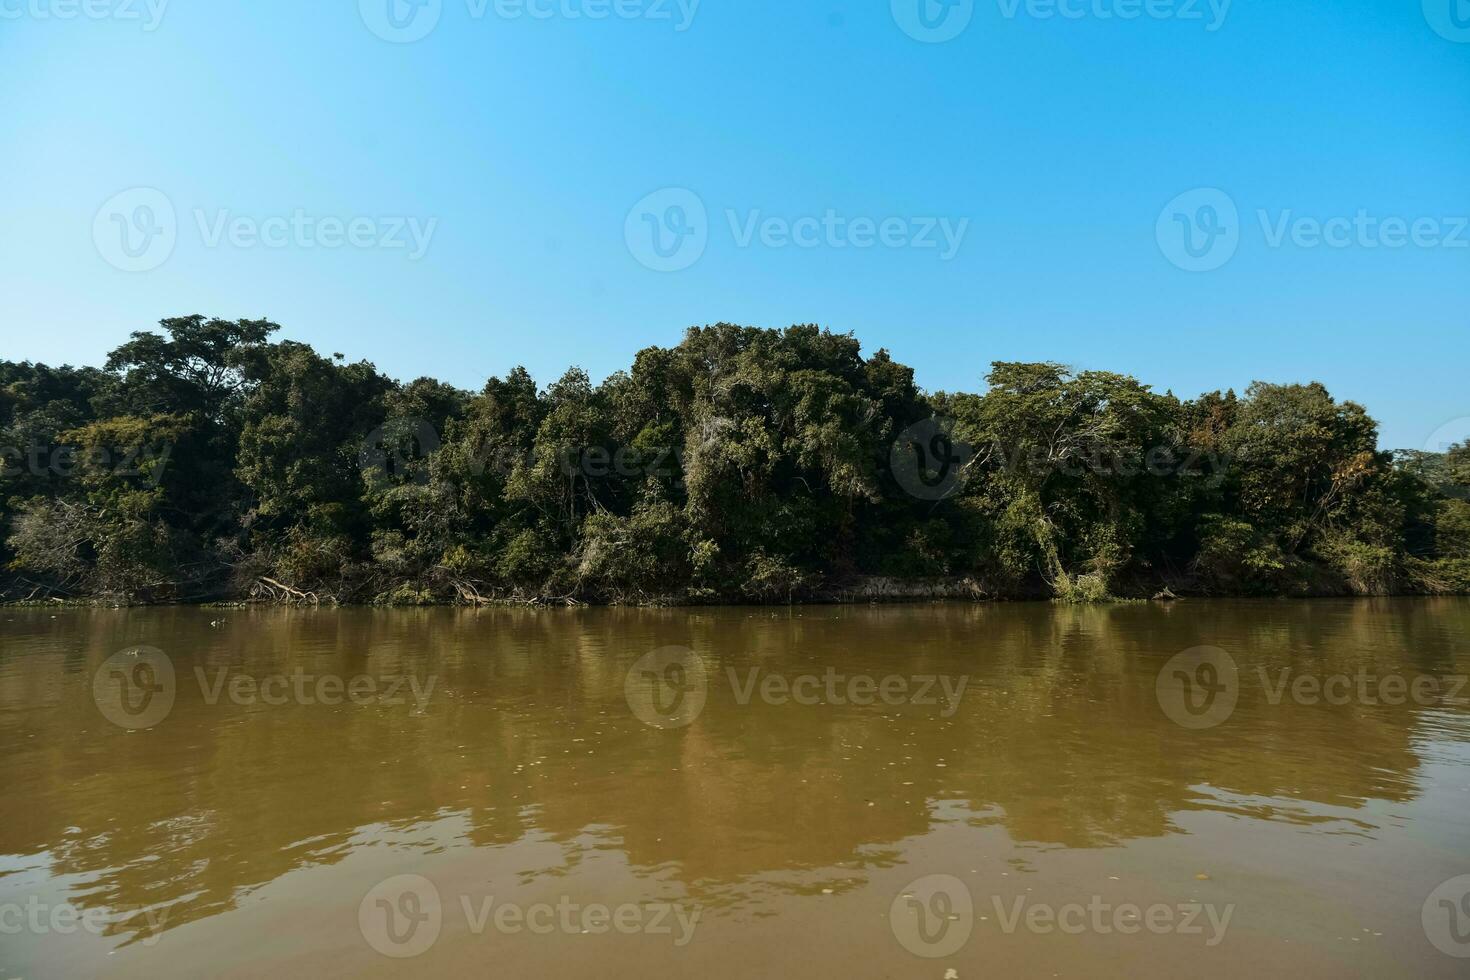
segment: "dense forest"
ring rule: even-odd
[[[1470,446],[1439,453],[1379,451],[1375,421],[1357,403],[1335,400],[1321,384],[1266,384],[1185,401],[1123,375],[1040,363],[992,363],[983,394],[921,392],[909,369],[880,350],[865,358],[856,339],[808,325],[773,331],[723,324],[689,330],[678,347],[642,349],[631,367],[595,385],[576,367],[543,389],[520,367],[472,392],[426,378],[402,384],[363,363],[273,338],[278,326],[265,320],[230,321],[194,316],[162,320],[160,332],[136,332],[97,369],[0,361],[0,593],[7,600],[391,602],[762,602],[919,596],[1050,597],[1076,601],[1160,595],[1313,595],[1470,591]]]

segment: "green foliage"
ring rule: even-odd
[[[785,602],[837,594],[867,576],[893,581],[969,580],[990,594],[1095,602],[1172,588],[1176,593],[1291,594],[1464,591],[1470,583],[1470,446],[1439,453],[1380,453],[1375,424],[1359,405],[1334,400],[1321,385],[1264,385],[1182,401],[1119,374],[1028,363],[993,363],[985,394],[925,394],[885,350],[864,358],[856,339],[807,325],[772,331],[724,324],[690,330],[677,347],[640,350],[629,369],[596,383],[577,368],[541,390],[521,367],[471,393],[424,377],[405,384],[293,341],[273,341],[274,323],[189,316],[162,321],[161,332],[137,332],[98,370],[0,362],[0,529],[11,597],[43,593],[140,601],[232,597],[401,604],[498,601]],[[952,490],[913,496],[893,465],[895,441],[929,421],[954,448]]]

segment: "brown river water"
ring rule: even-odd
[[[0,978],[257,976],[758,977],[998,977],[1470,976],[1470,599],[1210,601],[1082,607],[1038,603],[654,610],[0,609]]]

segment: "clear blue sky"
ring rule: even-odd
[[[0,0],[0,161],[2,357],[86,363],[163,316],[190,313],[277,319],[286,336],[374,363],[400,379],[429,374],[471,389],[520,362],[544,384],[575,363],[598,377],[628,365],[639,347],[677,342],[684,327],[724,320],[772,327],[813,321],[893,351],[928,389],[978,389],[990,360],[1046,360],[1125,372],[1182,395],[1263,380],[1320,380],[1380,418],[1385,446],[1420,445],[1447,420],[1470,416],[1470,230],[1456,227],[1470,212],[1470,3],[1370,0],[1335,3],[1152,0],[1155,14],[1123,19],[1131,0],[1070,0],[1068,18],[1042,3],[982,0],[950,10],[930,0],[920,21],[910,0],[701,0],[690,19],[675,0],[539,0],[550,17],[478,0],[432,0],[422,9],[393,0],[406,31],[439,19],[420,41],[393,43],[384,0],[169,0],[153,26],[147,0],[89,0],[104,17],[68,16],[82,0]],[[272,245],[209,238],[220,217],[262,222],[299,213],[309,218],[370,218],[374,242],[400,217],[437,221],[421,258],[402,248],[326,247],[295,230]],[[929,218],[968,222],[956,253],[816,234],[814,248],[741,241],[752,215],[788,221],[831,213],[843,220],[901,218],[900,244]],[[640,198],[680,187],[706,208],[703,255],[684,269],[657,272],[639,261]],[[102,206],[121,191],[157,190],[176,212],[173,250],[147,272],[116,269],[99,243],[139,216],[135,195],[115,218]],[[1214,187],[1239,211],[1228,261],[1209,271],[1185,272],[1166,234],[1176,221],[1220,227],[1196,195],[1164,213],[1177,194]],[[1344,248],[1292,243],[1301,219],[1352,218],[1362,212],[1374,221],[1430,219],[1422,239],[1460,242],[1387,248],[1374,232],[1352,231]],[[925,44],[904,31],[944,33],[970,18],[952,40]],[[675,222],[665,195],[646,214]],[[1292,231],[1272,246],[1283,215]]]

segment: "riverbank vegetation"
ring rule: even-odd
[[[0,361],[0,591],[6,599],[69,598],[131,602],[253,599],[293,602],[760,602],[953,595],[1090,600],[1172,594],[1314,595],[1470,591],[1470,446],[1439,453],[1379,451],[1374,419],[1318,384],[1266,384],[1184,400],[1123,375],[1036,362],[991,364],[983,394],[921,392],[910,369],[880,350],[864,357],[855,338],[804,325],[774,331],[723,324],[689,330],[678,347],[640,350],[630,368],[595,384],[576,367],[542,388],[521,368],[469,392],[425,377],[401,384],[369,365],[276,337],[275,323],[185,316],[135,334],[96,369]]]

